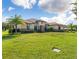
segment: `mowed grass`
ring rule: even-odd
[[[3,36],[2,49],[3,50],[2,53],[3,59],[76,59],[76,57],[77,51],[76,53],[77,45],[77,36],[75,31],[75,33],[67,32],[54,32],[40,33],[36,33],[22,34],[10,35],[9,36],[7,32],[3,32]],[[53,46],[54,47],[59,48],[61,51],[57,53],[57,52],[52,51]]]

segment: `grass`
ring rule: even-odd
[[[76,53],[77,45],[76,32],[74,33],[68,32],[70,33],[66,32],[55,32],[41,33],[35,33],[25,34],[21,34],[11,35],[13,36],[8,35],[7,31],[5,32],[3,32],[3,41],[2,45],[3,43],[2,47],[3,51],[2,54],[3,52],[2,56],[3,54],[3,59],[76,59],[76,54],[77,52]],[[52,51],[53,46],[54,47],[61,49],[61,51],[59,53]]]

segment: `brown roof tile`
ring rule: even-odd
[[[52,23],[48,23],[48,25],[52,25],[63,26],[67,26],[65,25],[54,22],[50,22]]]

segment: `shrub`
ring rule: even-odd
[[[53,32],[64,32],[66,30],[53,30]]]
[[[52,27],[48,28],[47,32],[48,31],[49,32],[53,31],[53,28]]]
[[[16,31],[16,29],[9,29],[9,34],[14,34]],[[17,29],[17,33],[20,33],[21,32],[20,29]]]
[[[19,32],[24,33],[33,33],[34,31],[35,30],[31,30],[21,29],[21,31]]]

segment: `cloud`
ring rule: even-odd
[[[11,0],[12,2],[13,3],[18,6],[20,6],[24,8],[25,9],[30,9],[35,5],[36,1],[37,0]]]
[[[60,16],[55,17],[57,16],[49,18],[45,17],[41,17],[40,19],[41,19],[50,23],[50,22],[54,22],[58,23],[63,24],[65,23],[65,19],[64,19]]]
[[[12,7],[9,7],[8,9],[9,13],[10,11],[16,9]]]
[[[67,17],[65,23],[68,24],[70,23],[77,24],[77,20],[75,19],[76,17],[76,15],[72,13],[68,18]]]
[[[77,2],[77,0],[71,0],[72,3]]]
[[[52,18],[43,17],[39,18],[41,19],[50,23],[50,22],[54,22],[62,24],[69,24],[70,23],[77,24],[77,22],[74,18],[77,16],[70,11],[69,12],[61,14],[57,15],[59,16],[50,17]],[[69,16],[66,15],[69,14]]]
[[[67,0],[39,0],[39,4],[38,2],[39,7],[48,12],[51,13],[55,12],[56,13],[60,13],[66,11],[68,9],[69,5],[70,2]]]

